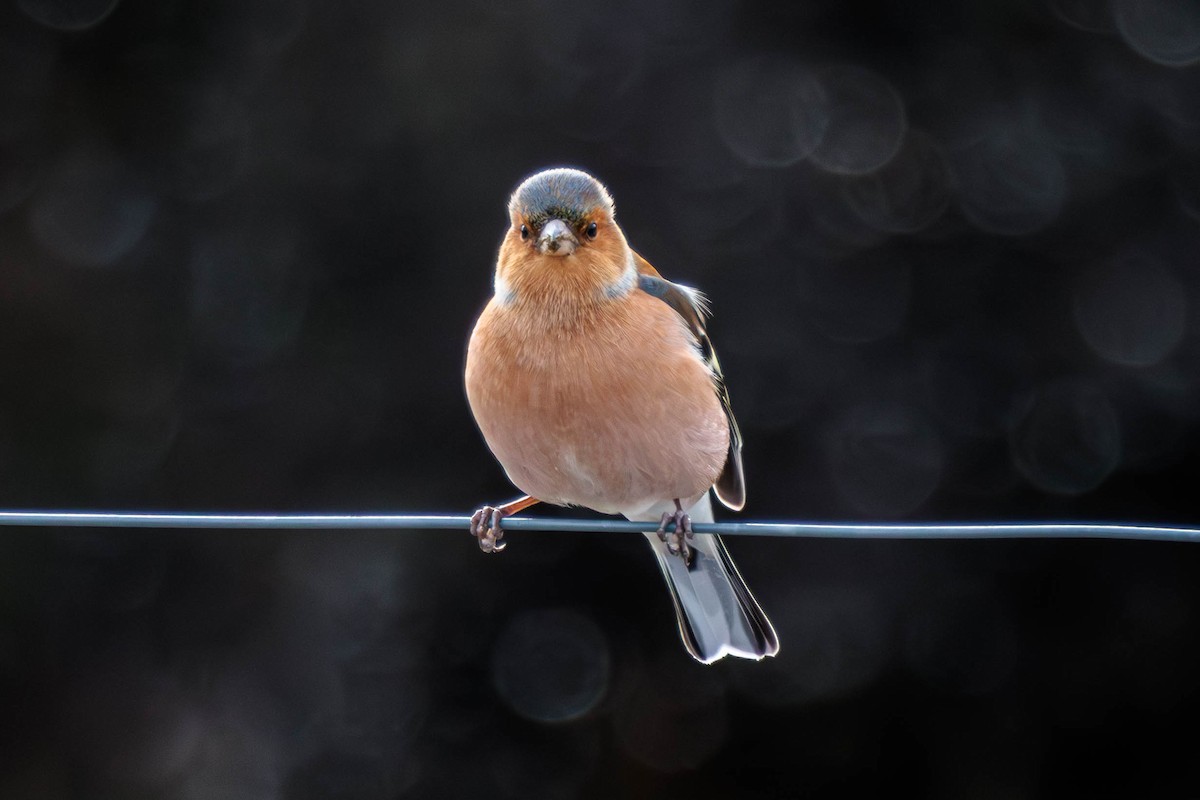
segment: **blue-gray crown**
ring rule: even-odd
[[[536,173],[521,183],[513,194],[509,204],[509,210],[527,221],[537,229],[549,218],[558,218],[572,225],[579,225],[587,215],[598,209],[605,209],[610,215],[613,211],[613,201],[607,191],[595,178],[579,170],[567,168],[555,168]]]

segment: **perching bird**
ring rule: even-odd
[[[717,535],[691,533],[691,520],[712,522],[710,487],[727,507],[739,511],[745,502],[740,438],[718,362],[705,331],[706,303],[696,291],[667,281],[629,246],[614,218],[614,203],[605,188],[588,174],[573,169],[551,169],[533,175],[518,186],[508,205],[511,224],[500,247],[492,297],[476,323],[468,348],[465,379],[469,404],[486,441],[510,478],[528,496],[499,507],[484,506],[472,518],[472,530],[487,553],[503,549],[501,519],[538,502],[585,507],[635,520],[659,522],[659,531],[647,534],[671,591],[684,644],[695,658],[707,664],[726,655],[758,659],[778,652],[777,636]]]

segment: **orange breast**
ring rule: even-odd
[[[728,426],[707,369],[695,350],[691,335],[678,315],[663,302],[635,290],[625,297],[584,309],[566,326],[559,308],[552,323],[536,304],[490,304],[479,319],[468,348],[466,383],[469,404],[488,444],[517,488],[547,503],[584,506],[607,513],[643,509],[656,502],[694,496],[708,489],[721,473],[729,442]]]

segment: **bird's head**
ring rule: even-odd
[[[519,185],[509,201],[510,226],[501,246],[497,267],[497,294],[507,293],[511,295],[575,294],[581,297],[612,295],[630,285],[636,276],[628,244],[614,218],[614,208],[611,196],[597,180],[586,173],[575,169],[560,168],[542,171],[528,178]]]

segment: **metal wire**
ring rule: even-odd
[[[733,535],[815,538],[876,539],[958,539],[1079,538],[1200,542],[1200,528],[1130,524],[1071,523],[932,524],[867,524],[760,522],[694,523],[695,532]],[[41,511],[0,511],[0,526],[27,527],[166,528],[261,530],[349,530],[469,530],[469,518],[456,516],[382,514],[261,514]],[[647,531],[648,523],[608,519],[563,519],[514,516],[503,520],[506,531],[555,531],[559,532],[634,533]]]

